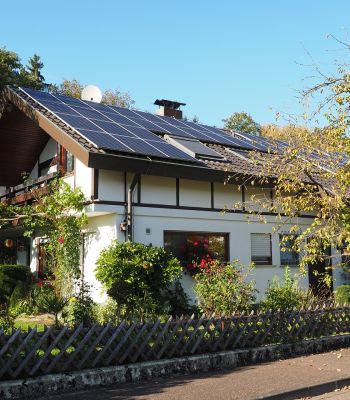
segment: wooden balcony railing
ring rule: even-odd
[[[58,177],[56,172],[55,172],[26,182],[22,184],[9,188],[5,191],[0,193],[0,202],[7,202],[13,205],[18,205],[26,203],[34,198],[33,189],[39,190],[42,195],[48,192],[48,186],[49,182]]]

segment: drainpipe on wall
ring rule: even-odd
[[[132,198],[134,190],[139,180],[139,174],[135,174],[128,190],[127,199],[127,211],[126,220],[127,224],[126,229],[126,235],[127,241],[132,241],[133,239],[133,209]]]

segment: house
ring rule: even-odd
[[[247,222],[247,212],[244,208],[230,209],[231,204],[245,201],[253,195],[259,195],[273,201],[273,188],[267,185],[263,187],[252,186],[248,178],[257,173],[256,168],[247,155],[251,150],[266,151],[264,140],[237,133],[231,134],[217,128],[183,120],[179,103],[158,99],[159,110],[154,114],[114,107],[34,90],[8,87],[3,90],[0,113],[0,202],[10,198],[12,203],[20,204],[30,200],[21,176],[24,171],[30,174],[29,185],[43,188],[58,172],[72,186],[81,188],[87,200],[86,207],[89,222],[84,238],[84,252],[81,266],[86,280],[93,284],[95,301],[103,298],[99,285],[94,276],[95,262],[101,251],[115,239],[119,241],[130,240],[170,248],[185,265],[192,261],[194,246],[201,246],[216,257],[225,260],[239,259],[244,265],[254,261],[256,265],[253,278],[261,296],[274,275],[282,276],[285,264],[297,264],[297,256],[291,252],[281,253],[280,234],[272,233],[276,215],[266,215],[267,223]],[[40,274],[45,267],[42,261],[42,238],[23,239],[20,226],[0,231],[1,253],[10,261],[30,265],[32,270]],[[302,283],[305,287],[318,285],[317,278],[311,273],[314,268],[324,272],[325,264],[312,267]],[[189,273],[185,272],[182,281],[185,290],[191,294],[193,281]],[[302,227],[307,227],[313,215],[305,214],[298,219]],[[335,286],[342,283],[342,274],[333,270]],[[228,174],[235,177],[227,183]],[[297,267],[291,269],[297,273]]]

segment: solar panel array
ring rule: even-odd
[[[160,116],[149,113],[87,101],[60,95],[52,94],[31,89],[22,88],[21,90],[54,114],[67,124],[77,131],[93,144],[100,148],[122,152],[131,153],[196,162],[196,160],[163,140],[158,134],[165,135],[172,135],[200,140],[201,142],[212,143],[249,150],[268,151],[269,144],[259,139],[252,140],[250,135],[237,134],[233,136],[217,128],[197,123]]]

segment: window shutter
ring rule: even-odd
[[[252,257],[271,257],[271,235],[269,234],[251,234],[251,247]]]
[[[268,265],[272,264],[271,240],[271,235],[263,233],[259,233],[255,234],[251,234],[251,261],[258,265]]]

